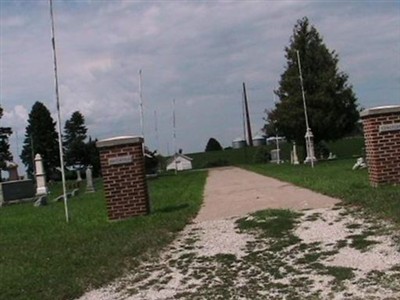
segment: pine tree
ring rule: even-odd
[[[11,152],[10,153],[10,148],[8,139],[12,132],[11,128],[7,127],[0,127],[0,169],[4,169],[6,166],[6,162],[8,161],[12,161],[13,159]],[[0,106],[0,120],[3,114],[3,110]]]
[[[76,111],[72,114],[70,119],[65,122],[64,132],[63,143],[65,151],[66,165],[71,166],[84,164],[86,149],[85,142],[87,130],[85,126],[85,120],[83,115],[78,111]]]
[[[85,145],[85,154],[83,162],[83,165],[87,166],[90,165],[92,166],[92,170],[93,174],[94,177],[98,177],[100,174],[100,156],[99,151],[96,146],[97,139],[93,140],[90,136],[88,141]]]
[[[44,104],[40,102],[35,102],[29,115],[28,124],[26,128],[23,148],[20,157],[22,161],[27,168],[27,173],[30,177],[34,172],[34,156],[39,153],[43,160],[43,164],[47,179],[58,178],[60,173],[55,169],[60,166],[59,160],[58,135],[56,131],[56,122],[54,122],[49,111]]]
[[[268,135],[277,129],[279,134],[283,134],[286,138],[304,146],[304,137],[306,130],[304,110],[299,74],[299,70],[296,50],[299,51],[307,108],[309,123],[313,133],[315,142],[336,140],[351,132],[356,126],[359,116],[357,100],[351,86],[348,82],[348,75],[338,71],[338,55],[333,51],[329,51],[315,27],[309,24],[309,20],[305,17],[297,22],[294,28],[294,33],[290,40],[290,45],[285,48],[287,63],[286,69],[281,76],[279,89],[274,92],[280,99],[273,110],[267,111],[267,123],[264,128]]]

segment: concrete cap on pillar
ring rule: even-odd
[[[101,140],[96,143],[97,148],[110,147],[121,145],[143,143],[144,139],[140,136],[118,136],[120,137],[115,137]]]
[[[366,109],[361,112],[360,113],[360,117],[363,118],[374,115],[378,115],[395,113],[400,112],[400,105],[391,105],[387,106],[383,106]]]

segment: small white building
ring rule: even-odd
[[[193,159],[189,157],[182,154],[176,154],[168,160],[166,169],[167,171],[176,169],[177,171],[188,170],[192,169],[192,162],[191,162]]]

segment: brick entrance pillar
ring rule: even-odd
[[[369,177],[371,185],[376,186],[383,184],[400,184],[400,105],[391,106],[378,107],[365,110],[360,113],[363,123],[364,133],[367,156],[367,161],[369,173]]]
[[[97,147],[99,148],[102,172],[109,220],[118,220],[149,213],[149,199],[146,180],[145,169],[145,164],[143,150],[143,138],[127,136],[129,137],[117,137],[99,141],[97,143]]]

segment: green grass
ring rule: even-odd
[[[231,165],[250,164],[255,162],[256,157],[259,157],[269,153],[271,150],[277,147],[274,145],[267,145],[269,146],[253,147],[248,147],[240,149],[228,149],[220,151],[215,151],[196,153],[187,154],[187,156],[193,158],[192,165],[194,169],[205,168],[215,166]],[[287,143],[281,143],[281,158],[286,160],[290,160],[291,145]],[[262,152],[261,154],[258,152]]]
[[[244,168],[264,175],[269,176],[301,186],[321,193],[327,195],[341,199],[347,204],[362,206],[368,210],[382,217],[390,219],[400,224],[400,186],[383,186],[376,188],[369,185],[367,169],[361,170],[353,171],[352,166],[355,162],[354,158],[352,160],[340,160],[320,163],[316,165],[314,169],[306,165],[301,165],[295,166],[287,164],[279,165],[268,164],[250,165],[243,166]]]
[[[0,287],[0,299],[72,299],[81,295],[85,290],[98,287],[121,275],[127,270],[134,269],[138,262],[149,255],[155,255],[172,240],[177,232],[182,229],[198,211],[201,204],[203,189],[206,177],[206,172],[193,172],[163,177],[148,182],[153,210],[151,215],[118,222],[108,222],[106,215],[105,201],[101,182],[96,182],[96,192],[92,194],[80,194],[69,201],[70,223],[65,222],[63,203],[50,202],[48,206],[36,208],[30,203],[1,207],[0,212],[0,268],[1,272]],[[60,187],[55,185],[51,199],[62,193]]]
[[[192,165],[194,169],[198,169],[219,166],[230,165],[251,164],[257,162],[267,154],[273,149],[276,149],[276,144],[266,145],[268,146],[256,147],[250,147],[239,149],[228,149],[220,151],[216,151],[196,153],[186,154],[190,157],[193,158]],[[350,158],[362,155],[362,150],[364,146],[364,139],[361,137],[355,137],[353,138],[348,138],[332,142],[326,143],[328,150],[337,155],[338,159]],[[285,142],[280,142],[281,158],[286,161],[290,161],[290,153],[292,149],[292,145]],[[299,158],[303,157],[304,150],[300,145],[297,149]]]

